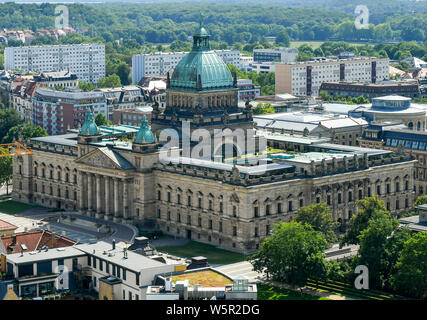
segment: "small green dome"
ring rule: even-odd
[[[151,130],[146,117],[144,114],[141,124],[140,128],[137,134],[134,142],[137,143],[141,144],[148,143],[154,143],[155,141],[154,136]]]
[[[94,120],[93,115],[90,109],[88,109],[86,115],[86,119],[82,127],[81,126],[80,134],[85,136],[89,136],[96,135],[100,134],[100,131]]]
[[[209,37],[211,36],[203,26],[203,21],[201,16],[200,26],[193,36],[193,46],[191,52],[186,55],[178,64],[175,68],[171,78],[169,88],[179,90],[213,90],[233,88],[233,79],[230,71],[224,62],[215,52],[210,50]]]

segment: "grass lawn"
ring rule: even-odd
[[[280,288],[269,284],[258,283],[257,286],[258,296],[258,300],[330,300],[330,299],[307,294],[302,294],[302,295],[298,292],[290,290],[284,288]]]
[[[189,243],[183,246],[164,246],[156,247],[157,250],[163,252],[185,258],[190,258],[196,256],[203,256],[207,258],[209,263],[214,264],[227,264],[239,262],[245,260],[247,256],[243,254],[233,252],[218,248],[214,246],[206,244],[193,241],[190,241]]]
[[[0,212],[4,213],[13,214],[19,213],[31,208],[36,208],[40,206],[31,205],[15,201],[8,198],[9,199],[0,200]]]

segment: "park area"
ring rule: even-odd
[[[37,208],[40,206],[36,206],[18,202],[13,200],[12,201],[10,197],[5,199],[1,199],[0,202],[0,212],[10,214],[16,214],[24,211],[31,208]]]
[[[179,246],[162,246],[156,247],[157,250],[163,252],[173,255],[185,258],[190,258],[196,256],[203,256],[207,258],[210,264],[227,264],[234,263],[246,260],[246,255],[239,253],[229,251],[215,247],[215,246],[197,242],[193,241],[189,241],[187,244]]]

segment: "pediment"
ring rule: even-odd
[[[77,159],[76,158],[76,162],[90,166],[109,169],[122,170],[134,169],[133,165],[117,152],[110,149],[106,147],[103,148],[98,148],[83,156]]]

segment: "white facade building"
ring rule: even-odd
[[[72,44],[68,45],[33,46],[15,47],[9,47],[5,48],[5,70],[19,69],[23,71],[32,71],[47,72],[63,70],[67,70],[76,74],[80,81],[97,83],[100,78],[105,77],[105,44]]]
[[[346,81],[355,81],[376,83],[376,81],[384,80],[389,78],[389,59],[385,58],[365,57],[357,57],[346,59],[330,59],[324,58],[301,62],[284,64],[280,63],[275,65],[276,71],[276,94],[287,93],[294,95],[318,96],[320,87],[323,82]]]
[[[288,63],[295,62],[297,58],[298,54],[298,50],[294,48],[286,48],[280,47],[282,48],[266,49],[254,49],[253,54],[254,62],[260,62],[258,63],[267,62],[271,62],[275,61],[284,63]]]
[[[158,52],[159,53],[133,55],[132,60],[132,82],[135,84],[139,82],[145,75],[165,75],[170,69],[175,67],[188,52],[172,52],[168,53]],[[240,51],[236,50],[214,50],[224,61],[226,63],[234,65],[238,68],[240,65]]]

